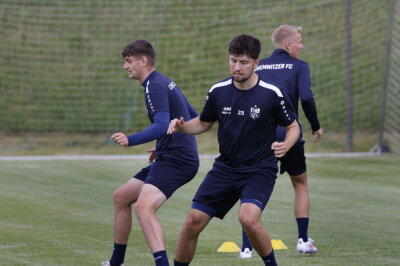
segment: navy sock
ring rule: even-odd
[[[245,248],[250,248],[248,249],[252,250],[252,246],[245,231],[242,228],[242,246],[241,251],[244,251]]]
[[[174,261],[174,266],[189,266],[189,263],[185,263],[179,262],[175,260]]]
[[[124,262],[124,259],[127,246],[126,244],[120,244],[114,243],[114,247],[112,256],[110,260],[110,264],[114,266],[115,265],[119,266],[120,265]]]
[[[163,250],[153,253],[154,261],[155,259],[156,266],[169,266],[169,264],[167,256],[166,250]]]
[[[272,252],[268,255],[264,257],[262,257],[262,259],[265,265],[268,266],[277,266],[276,260],[275,259],[274,252],[272,249]]]
[[[297,223],[298,227],[298,238],[302,238],[304,242],[307,242],[308,240],[308,230],[309,218],[305,217],[306,218],[296,218]]]

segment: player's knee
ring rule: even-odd
[[[138,200],[135,205],[135,212],[137,217],[142,217],[148,214],[151,210],[150,208],[145,202]]]
[[[189,214],[186,219],[185,222],[184,226],[185,230],[186,230],[192,233],[199,233],[202,229],[204,222],[202,218],[202,217],[193,214]]]
[[[251,216],[245,215],[239,215],[239,221],[242,226],[246,231],[250,230],[250,231],[254,229],[256,226],[258,222],[256,218]]]
[[[114,191],[113,195],[114,205],[118,206],[125,205],[131,205],[133,201],[126,196],[125,190],[121,189],[122,188],[118,188]]]
[[[120,204],[122,201],[123,196],[122,193],[121,189],[117,188],[113,193],[113,199],[115,204]]]

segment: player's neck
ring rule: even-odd
[[[252,73],[252,75],[246,81],[242,82],[238,82],[234,81],[234,86],[240,90],[247,90],[252,88],[257,84],[258,80],[259,79],[257,74],[256,73]]]
[[[146,68],[142,73],[141,77],[139,79],[140,84],[142,84],[151,73],[156,70],[155,67],[149,67],[151,68]]]

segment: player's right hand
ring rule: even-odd
[[[172,134],[178,132],[180,132],[182,129],[184,124],[184,120],[182,116],[180,119],[175,119],[171,120],[167,133],[168,134]]]
[[[127,147],[128,145],[128,139],[126,135],[120,132],[118,133],[116,133],[111,136],[111,140],[115,142],[117,144],[121,146],[123,146]]]
[[[281,158],[285,155],[288,150],[288,149],[285,142],[276,142],[276,141],[272,143],[271,148],[274,152],[276,158]]]

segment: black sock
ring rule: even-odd
[[[125,254],[127,246],[126,244],[120,244],[114,243],[114,247],[112,256],[110,260],[110,264],[113,266],[115,265],[117,266],[121,265],[124,261]]]
[[[154,261],[155,259],[156,266],[169,266],[169,264],[167,256],[166,250],[163,250],[153,253]]]
[[[298,218],[296,219],[298,227],[298,238],[302,238],[304,242],[307,242],[308,240],[308,228],[309,218],[305,217],[306,218]]]
[[[276,260],[275,259],[274,252],[272,249],[272,252],[268,255],[264,257],[262,257],[262,259],[265,265],[268,266],[277,266]]]
[[[174,266],[189,266],[189,263],[185,263],[179,262],[175,260],[174,261]]]
[[[249,248],[251,252],[252,248],[252,246],[245,231],[242,228],[242,246],[241,251],[244,251],[245,248]]]

